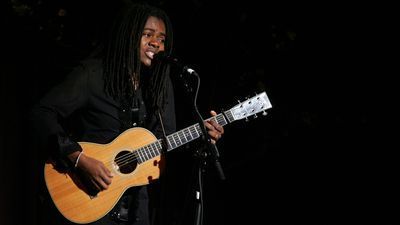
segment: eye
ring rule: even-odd
[[[147,37],[148,38],[152,37],[152,34],[147,32],[142,34],[144,35],[143,36]]]

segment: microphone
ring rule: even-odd
[[[180,71],[186,72],[192,75],[196,75],[197,77],[197,73],[194,70],[183,64],[175,57],[171,55],[167,55],[163,50],[162,52],[160,52],[154,56],[154,60],[159,60],[157,61],[168,63],[173,65],[182,70]]]

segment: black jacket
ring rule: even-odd
[[[140,112],[138,117],[132,116],[133,108],[114,99],[105,93],[102,66],[101,60],[91,59],[83,62],[68,75],[64,82],[53,88],[33,109],[32,114],[33,123],[37,133],[36,134],[43,148],[49,149],[51,155],[57,159],[61,159],[65,156],[80,149],[77,141],[93,142],[102,144],[110,142],[126,129],[131,127],[140,126],[144,127],[154,133],[156,137],[161,138],[163,134],[158,115],[151,114],[149,116],[139,90],[137,100]],[[169,87],[166,105],[162,114],[163,121],[166,134],[174,132],[176,128],[173,86],[169,78]]]
[[[55,87],[33,108],[31,116],[36,137],[41,149],[48,149],[46,155],[51,157],[62,167],[67,168],[72,166],[66,156],[72,152],[82,150],[77,142],[81,141],[98,143],[102,144],[110,142],[125,130],[131,127],[140,126],[150,130],[158,138],[164,137],[158,114],[150,114],[147,110],[139,88],[131,105],[115,100],[107,94],[106,95],[101,60],[91,59],[83,62],[70,73],[64,82]],[[129,220],[131,224],[149,224],[148,208],[148,200],[146,188],[128,189],[109,215],[93,224],[113,224],[114,214],[123,221]],[[173,85],[169,79],[168,97],[162,115],[166,135],[175,132],[176,126]],[[134,208],[128,212],[126,207]]]

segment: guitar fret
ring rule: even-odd
[[[149,145],[149,146],[151,158],[153,158],[157,156],[155,152],[154,153],[153,144]]]
[[[172,148],[172,149],[177,147],[177,145],[173,137],[172,136],[168,136],[168,139],[172,139],[174,143],[173,144],[171,140],[169,140],[169,141]]]
[[[193,132],[194,126],[193,125],[191,126],[190,126],[189,130],[190,128],[190,133],[192,136],[193,138],[193,135],[196,139],[198,136],[195,132],[194,130]]]
[[[176,140],[179,138],[177,134],[178,133],[174,133],[173,135],[175,142],[179,148],[180,144],[181,146],[181,141],[180,140]]]
[[[162,146],[161,141],[157,141],[156,143],[157,149],[156,147],[158,155],[161,155]]]
[[[143,160],[140,154],[140,149],[139,149],[135,151],[137,155],[139,160],[141,161],[139,162],[143,162]]]
[[[134,151],[133,154],[134,154],[134,158],[137,158],[137,161],[139,164],[143,162],[138,152],[139,151]]]
[[[226,111],[224,112],[226,116],[229,121],[230,122],[234,121],[234,118],[232,114],[231,110]]]
[[[180,138],[181,144],[181,145],[185,143],[187,143],[183,140],[182,136],[182,132],[180,131],[178,132],[177,133],[179,140]]]
[[[155,143],[152,143],[151,145],[153,153],[154,153],[154,157],[158,156],[159,154],[157,152],[157,145],[156,147]]]
[[[194,138],[190,129],[191,128],[188,128],[188,132],[190,135],[193,141]]]
[[[151,158],[153,158],[157,155],[154,154],[152,147],[151,149],[151,145],[148,145],[147,147],[149,151]]]
[[[147,160],[151,159],[150,158],[148,155],[145,147],[142,147],[143,153],[144,151],[145,159]]]
[[[190,134],[189,130],[187,129],[184,130],[184,135],[186,139],[188,142],[193,139]]]
[[[146,157],[144,157],[146,161],[150,159],[147,154],[145,148],[146,147],[142,147],[142,149],[143,155]]]
[[[144,162],[146,160],[144,155],[142,151],[142,148],[138,149],[137,151],[140,157],[142,162]]]
[[[146,157],[146,160],[148,160],[152,157],[149,157],[149,153],[147,149],[146,150],[147,146],[143,146],[142,148],[144,153]]]
[[[156,144],[159,142],[155,142],[151,144],[153,151],[155,155],[156,156],[160,155],[158,151],[158,148]]]
[[[200,124],[196,124],[195,129],[196,131],[199,135],[199,137],[201,133],[202,135],[202,131],[199,125]]]
[[[225,117],[221,114],[220,113],[217,117],[218,121],[218,125],[219,124],[223,126],[227,124]]]
[[[152,150],[151,145],[148,145],[147,147],[150,157],[150,158],[154,158],[155,156]]]
[[[184,144],[183,143],[182,139],[181,138],[181,133],[179,130],[177,133],[176,131],[176,136],[177,136],[180,142],[180,145]]]
[[[145,146],[144,147],[144,151],[147,157],[147,161],[148,160],[152,158],[149,151],[146,149],[149,147]]]
[[[186,140],[184,141],[183,142],[183,143],[187,143],[188,141],[186,138],[185,133],[184,135],[184,131],[183,129],[180,133],[179,131],[180,135],[181,136]],[[182,141],[182,138],[181,139]]]
[[[196,131],[197,137],[200,137],[200,134],[198,130],[197,131],[198,124],[197,124],[193,126],[194,130]]]

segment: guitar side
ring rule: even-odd
[[[71,172],[61,172],[54,167],[53,163],[49,162],[45,163],[44,172],[45,182],[50,195],[55,205],[62,215],[69,220],[75,223],[83,224],[93,222],[105,216],[115,205],[121,197],[124,192],[130,187],[135,186],[145,185],[159,178],[161,172],[164,164],[161,156],[157,156],[140,164],[137,164],[133,171],[121,171],[115,162],[115,158],[120,154],[124,152],[134,152],[140,148],[156,141],[156,137],[149,131],[143,128],[132,128],[125,131],[114,140],[107,144],[99,144],[84,142],[79,142],[85,154],[102,162],[114,175],[112,182],[108,189],[100,192],[95,196],[91,196],[80,182],[75,173]]]

